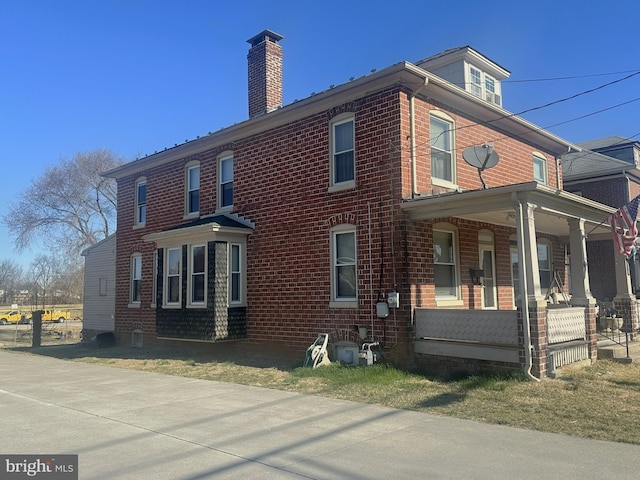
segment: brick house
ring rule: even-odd
[[[320,332],[330,333],[336,344],[358,345],[360,341],[379,342],[384,357],[400,364],[447,370],[522,370],[541,378],[564,363],[596,357],[594,300],[589,291],[584,231],[609,234],[600,222],[615,209],[562,190],[561,154],[580,148],[502,109],[501,82],[510,72],[470,47],[453,49],[416,63],[402,62],[282,107],[282,36],[267,30],[249,39],[249,120],[124,165],[104,174],[118,181],[118,195],[115,333],[121,342],[128,342],[133,330],[144,335],[144,343],[216,349],[230,341],[238,348],[273,347],[304,358],[304,351]],[[498,163],[481,171],[464,160],[463,153],[471,146],[473,152]],[[557,308],[560,296],[571,293],[571,307]],[[575,261],[567,268],[568,249]]]
[[[577,153],[570,153],[562,156],[562,167],[564,182],[564,189],[571,192],[613,207],[619,208],[640,194],[640,142],[617,136],[613,136],[577,144],[584,150]],[[589,256],[592,260],[589,265],[592,296],[603,302],[615,302],[618,294],[615,283],[610,280],[615,277],[615,260],[617,255],[611,237],[600,240],[590,241],[588,245]],[[640,290],[638,282],[640,278],[640,259],[636,252],[630,263],[632,291],[637,294]]]

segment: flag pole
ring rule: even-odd
[[[602,221],[591,229],[586,235],[587,238],[593,231],[594,231],[602,225],[606,223],[610,217],[611,216],[607,217]]]

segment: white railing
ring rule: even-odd
[[[547,325],[548,345],[566,342],[574,340],[583,340],[586,338],[585,307],[571,307],[569,308],[551,308],[547,309]]]

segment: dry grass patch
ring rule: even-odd
[[[511,426],[596,439],[640,444],[640,366],[603,361],[589,367],[566,367],[559,378],[540,382],[526,381],[521,375],[507,376],[475,376],[448,380],[402,371],[385,364],[356,368],[333,365],[316,369],[301,368],[301,362],[294,364],[250,357],[218,358],[213,355],[186,355],[180,352],[119,347],[101,350],[77,347],[44,347],[30,352],[71,360],[201,379],[244,384],[356,401]]]

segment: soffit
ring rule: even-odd
[[[237,237],[241,238],[253,232],[252,226],[226,215],[216,215],[216,216],[200,218],[186,223],[171,227],[162,231],[154,232],[143,236],[143,240],[147,242],[155,242],[159,245],[177,245],[201,241],[203,242],[226,238],[230,238]]]
[[[420,220],[456,217],[474,221],[516,228],[516,209],[518,202],[528,203],[535,206],[534,214],[536,231],[560,237],[569,237],[568,219],[585,219],[585,228],[591,239],[610,234],[609,226],[603,223],[616,209],[567,192],[531,182],[487,189],[454,193],[405,201],[400,207],[414,220]]]

